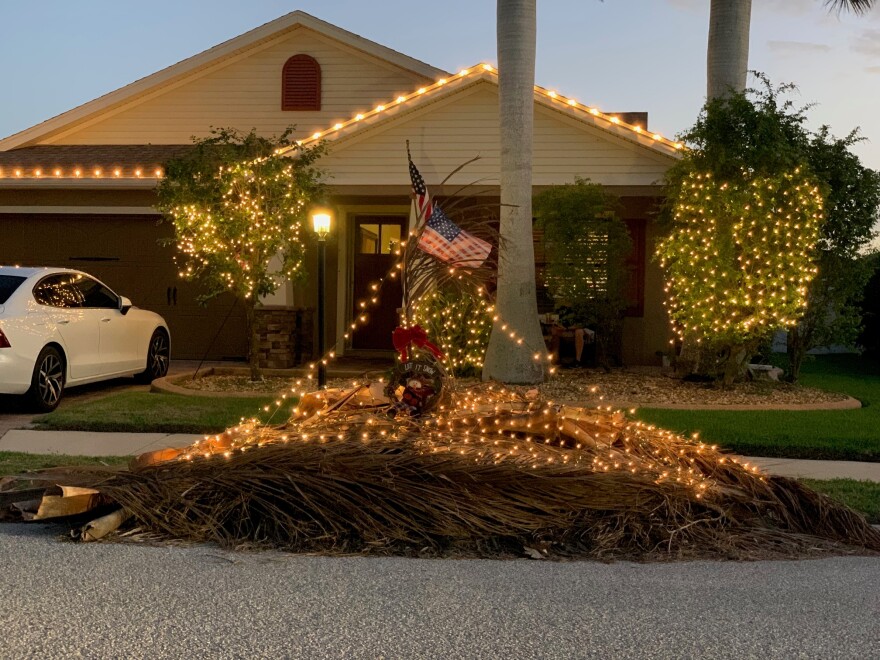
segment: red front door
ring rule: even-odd
[[[356,349],[392,350],[391,333],[399,324],[398,310],[402,303],[402,292],[399,276],[392,279],[387,277],[400,258],[393,253],[399,248],[408,218],[401,216],[356,216],[355,221],[354,257],[353,316],[367,315],[367,323],[360,323],[353,336],[352,347]],[[368,305],[366,312],[358,306],[359,301],[368,300],[373,297],[379,297],[378,305]],[[385,276],[385,281],[378,294],[371,290],[371,286]]]

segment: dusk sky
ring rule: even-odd
[[[358,0],[153,0],[147,4],[106,0],[18,2],[4,0],[0,6],[0,90],[0,137],[12,134],[297,9],[451,72],[481,61],[496,62],[494,0],[447,0],[436,4],[391,0],[369,3]],[[692,124],[704,99],[709,0],[538,0],[537,83],[608,111],[648,110],[650,128],[670,136]],[[829,14],[820,0],[753,0],[750,68],[765,72],[775,82],[795,82],[798,86],[797,103],[817,103],[810,113],[813,127],[826,123],[841,137],[859,125],[868,141],[856,148],[866,165],[880,169],[880,7],[863,17]]]

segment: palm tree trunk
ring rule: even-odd
[[[499,107],[501,158],[500,185],[501,206],[498,278],[496,308],[501,321],[493,328],[484,363],[483,380],[493,379],[508,383],[538,383],[544,379],[543,364],[533,358],[534,353],[546,353],[537,313],[532,225],[532,149],[534,102],[533,98],[536,38],[536,0],[497,0],[497,39],[499,74]],[[521,343],[509,337],[510,328],[515,331]],[[501,331],[501,322],[509,326],[507,331]]]
[[[707,96],[709,100],[727,95],[731,90],[739,92],[744,91],[746,84],[748,65],[751,0],[711,0],[707,61]]]

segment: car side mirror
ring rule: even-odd
[[[129,298],[124,297],[120,297],[119,306],[119,310],[122,315],[126,315],[133,305]]]

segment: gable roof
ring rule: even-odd
[[[393,120],[397,117],[406,115],[468,87],[484,82],[498,85],[498,69],[487,63],[481,63],[467,69],[463,69],[456,74],[442,77],[432,84],[421,87],[407,95],[400,96],[376,107],[368,112],[358,114],[346,121],[337,123],[302,140],[297,144],[306,145],[322,140],[329,140],[338,144]],[[675,159],[679,158],[683,145],[658,133],[649,131],[639,125],[625,122],[616,114],[605,113],[594,107],[540,86],[534,85],[534,100],[541,105],[561,113],[571,118],[652,151]]]
[[[0,151],[30,145],[51,134],[164,87],[196,74],[215,65],[225,59],[242,53],[278,38],[295,29],[303,27],[343,43],[353,48],[429,79],[434,79],[448,74],[442,70],[319,19],[301,11],[295,11],[116,90],[22,131],[0,140]]]

